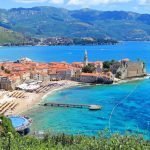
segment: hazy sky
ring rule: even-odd
[[[0,8],[8,8],[6,9],[17,7],[25,7],[44,6],[53,6],[66,8],[71,9],[89,8],[101,10],[120,10],[133,11],[143,13],[150,13],[150,0],[0,0]]]

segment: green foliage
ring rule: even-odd
[[[14,129],[10,120],[10,119],[7,118],[3,116],[0,116],[0,118],[2,121],[1,129],[0,132],[0,136],[4,136],[8,134],[9,133],[11,133],[15,135],[16,134],[15,129]]]
[[[1,66],[1,70],[4,70],[5,69],[4,66]]]
[[[11,73],[10,70],[6,69],[4,70],[6,74],[10,74]]]
[[[89,64],[87,65],[82,68],[82,72],[87,73],[93,73],[96,69],[94,65],[93,64]]]
[[[71,11],[64,9],[60,8],[48,7],[36,7],[32,8],[22,8],[7,10],[0,10],[0,26],[10,29],[17,32],[25,33],[27,35],[37,37],[63,36],[66,37],[95,37],[101,39],[110,37],[114,39],[125,40],[149,40],[150,32],[149,33],[150,27],[149,29],[150,19],[150,15],[147,14],[147,16],[132,12],[114,11],[106,11],[106,12],[94,10],[86,9]],[[7,23],[4,21],[6,19]]]
[[[114,60],[110,60],[112,61],[104,61],[103,64],[103,69],[106,70],[110,70],[111,65],[115,64],[117,62]]]
[[[0,150],[131,150],[149,150],[150,148],[150,142],[145,140],[144,140],[142,136],[135,135],[131,135],[127,134],[123,136],[119,134],[115,134],[110,136],[109,130],[105,130],[99,133],[100,134],[96,137],[94,136],[92,137],[80,135],[70,135],[62,134],[54,135],[49,133],[44,135],[43,139],[32,136],[31,135],[22,137],[18,136],[18,135],[13,128],[9,119],[3,116],[0,116],[0,118],[2,121],[2,125],[3,131],[0,130],[2,134],[0,136]]]
[[[10,30],[0,27],[0,45],[3,44],[7,43],[8,45],[8,43],[15,44],[22,42],[26,39],[25,38],[21,33],[14,32]]]
[[[143,137],[139,136],[131,135],[126,134],[125,136],[121,136],[120,134],[115,134],[108,138],[108,133],[104,133],[106,132],[104,131],[100,133],[98,137],[90,137],[78,135],[79,136],[67,135],[63,134],[55,135],[47,134],[43,139],[39,139],[35,137],[32,136],[20,137],[15,136],[9,133],[4,137],[0,139],[0,149],[4,149],[17,150],[129,150],[147,150],[150,148],[150,144],[149,141],[144,140]]]

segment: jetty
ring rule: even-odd
[[[44,106],[58,107],[62,107],[75,108],[88,108],[90,110],[99,110],[103,107],[99,105],[95,105],[81,104],[69,104],[57,103],[47,102],[49,103],[45,103]]]

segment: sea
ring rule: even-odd
[[[78,86],[56,92],[51,95],[47,96],[44,100],[44,102],[54,102],[74,104],[97,104],[102,106],[102,110],[96,111],[89,111],[88,109],[72,108],[55,108],[39,106],[34,107],[30,110],[23,114],[27,115],[32,118],[33,122],[31,126],[31,131],[43,131],[56,133],[77,134],[81,134],[89,136],[98,135],[98,133],[106,129],[113,133],[119,132],[121,134],[129,133],[138,134],[142,134],[145,138],[150,139],[150,79],[148,78],[137,81],[130,81],[130,82],[112,85],[93,85],[89,86],[85,85]],[[14,47],[0,47],[0,61],[14,61],[19,59],[23,57],[28,57],[35,61],[44,62],[68,62],[68,63],[80,61],[82,63],[84,55],[84,50],[87,49],[89,61],[106,60],[113,60],[111,59],[120,60],[126,58],[128,58],[133,61],[135,61],[140,58],[141,60],[145,62],[148,75],[150,72],[150,42],[122,42],[116,45],[88,46],[56,46]]]

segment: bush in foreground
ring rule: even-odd
[[[150,148],[150,142],[143,139],[141,136],[131,135],[125,134],[127,135],[122,136],[119,134],[115,134],[108,138],[108,132],[102,131],[104,132],[99,133],[99,137],[92,136],[94,137],[89,137],[81,135],[76,136],[63,134],[57,135],[46,134],[43,139],[37,139],[39,138],[30,135],[30,136],[21,137],[17,135],[11,127],[11,124],[6,121],[9,127],[7,129],[10,131],[5,131],[5,134],[1,135],[0,140],[0,150],[149,150]]]
[[[150,149],[150,145],[149,141],[145,141],[142,137],[128,135],[122,136],[118,134],[113,134],[110,138],[103,136],[96,137],[76,136],[62,134],[58,135],[53,135],[47,134],[43,139],[39,139],[33,136],[20,137],[13,135],[10,131],[9,133],[0,139],[0,149],[5,150],[148,150]]]

